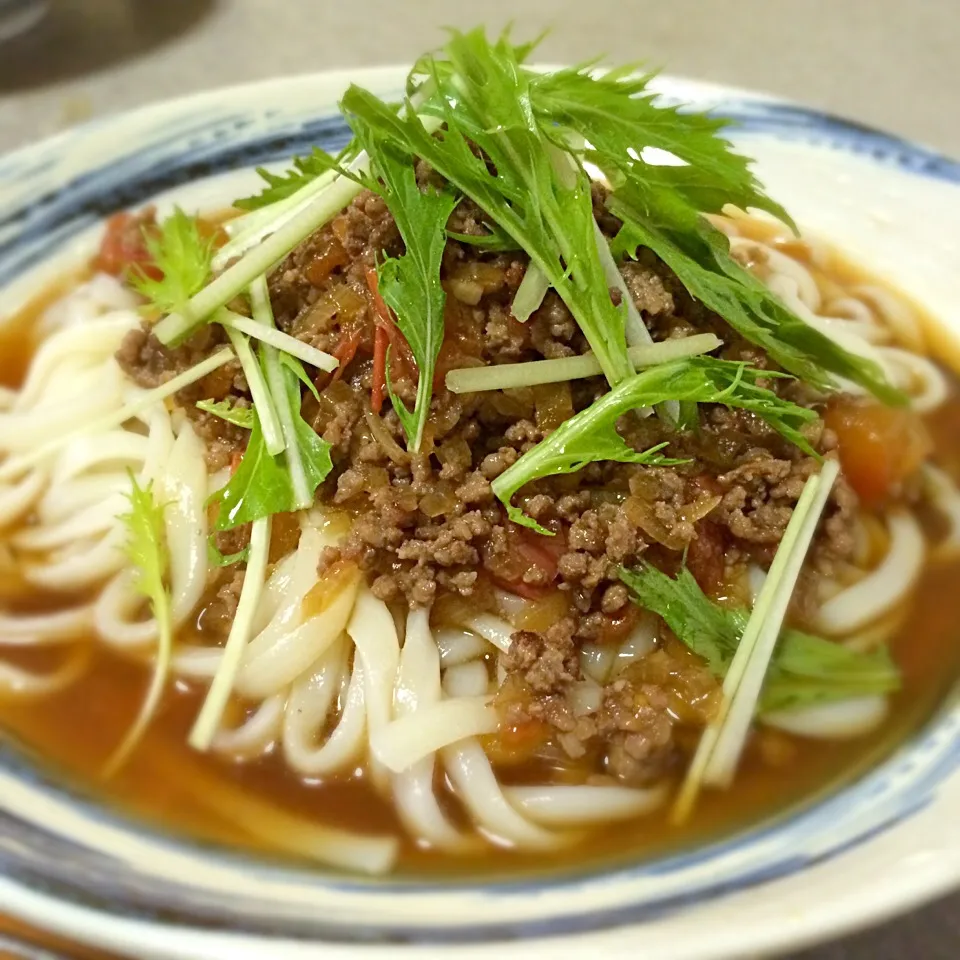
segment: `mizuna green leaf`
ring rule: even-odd
[[[163,274],[158,280],[149,275],[140,266],[135,266],[128,272],[127,281],[148,301],[147,308],[162,314],[182,309],[192,296],[203,288],[210,276],[214,242],[212,237],[204,237],[198,220],[177,207],[171,215],[159,224],[158,232],[144,230],[144,242],[153,264]]]
[[[429,411],[435,366],[444,335],[444,309],[446,298],[440,279],[441,262],[446,244],[446,224],[458,200],[455,191],[428,186],[422,191],[417,181],[414,155],[407,149],[381,138],[374,127],[359,116],[351,116],[350,121],[357,141],[370,157],[369,187],[384,198],[403,240],[405,251],[401,257],[382,259],[377,268],[378,291],[385,304],[393,311],[398,328],[407,341],[418,367],[418,385],[414,408],[411,412],[390,388],[391,401],[404,428],[409,449],[418,451]]]
[[[888,404],[903,404],[905,398],[887,382],[882,371],[871,361],[848,352],[795,315],[766,286],[730,256],[728,239],[705,220],[693,206],[685,206],[677,196],[631,182],[620,187],[608,201],[609,208],[625,222],[613,244],[614,255],[635,256],[638,245],[654,251],[674,272],[691,295],[725,319],[743,337],[765,350],[780,366],[807,383],[825,390],[835,386],[831,374],[857,382]]]
[[[443,122],[444,127],[433,137],[409,108],[401,117],[371,94],[352,86],[341,103],[346,114],[363,122],[382,144],[391,143],[403,151],[425,159],[435,171],[480,206],[484,213],[529,254],[573,313],[612,385],[632,374],[626,350],[623,316],[612,303],[597,251],[590,182],[583,170],[561,171],[554,165],[550,145],[530,107],[530,73],[520,67],[515,49],[503,38],[492,45],[479,30],[466,34],[454,32],[444,51],[447,59],[424,57],[418,67],[431,75],[437,94],[419,109]]]
[[[233,206],[243,210],[255,210],[278,202],[291,196],[324,174],[329,172],[340,160],[347,160],[355,151],[352,146],[347,148],[335,159],[325,152],[315,147],[309,155],[293,157],[291,166],[282,174],[275,174],[262,167],[257,168],[257,173],[266,184],[259,194],[235,200]]]
[[[274,457],[267,452],[259,422],[255,420],[248,445],[240,464],[228,483],[210,498],[219,507],[214,529],[221,531],[228,530],[252,521],[284,512],[291,512],[299,508],[289,469],[285,461],[286,452]],[[295,421],[297,443],[310,492],[314,492],[331,470],[330,446],[298,415]],[[291,376],[290,381],[299,398],[299,387]]]
[[[107,763],[105,773],[109,777],[124,764],[138,744],[157,711],[170,673],[173,645],[172,603],[166,582],[170,563],[165,531],[163,506],[155,501],[151,484],[143,489],[131,472],[130,510],[120,518],[127,532],[124,550],[131,573],[132,585],[148,602],[157,626],[156,658],[152,680],[138,717],[120,746]]]
[[[569,150],[571,132],[589,145],[589,155],[607,172],[680,194],[695,212],[719,212],[726,203],[764,209],[786,222],[793,224],[784,208],[766,195],[750,169],[751,159],[736,153],[721,135],[730,122],[720,117],[659,103],[647,86],[654,75],[643,71],[640,64],[628,64],[609,71],[597,70],[594,62],[534,76],[531,82],[531,105],[546,132],[552,132],[555,144]],[[648,157],[650,148],[663,152],[657,157]]]
[[[894,691],[901,685],[899,672],[885,647],[866,652],[853,651],[841,644],[788,628],[781,633],[779,644],[767,674],[760,706],[761,713]],[[629,588],[640,606],[659,615],[679,640],[704,660],[712,673],[719,678],[725,677],[750,616],[748,609],[720,607],[705,595],[688,569],[683,568],[674,579],[651,565],[645,564],[635,570],[621,569],[620,577]]]
[[[252,429],[254,421],[254,408],[250,406],[240,407],[227,400],[216,401],[210,400],[201,400],[196,403],[197,409],[207,412],[225,421],[245,429]]]
[[[532,450],[525,454],[493,482],[493,492],[506,506],[511,519],[518,523],[546,532],[511,503],[514,494],[530,481],[555,474],[574,472],[591,462],[604,460],[671,465],[683,462],[660,457],[659,447],[641,453],[630,448],[616,431],[617,419],[629,411],[669,401],[721,404],[752,411],[767,422],[783,436],[812,456],[817,456],[801,431],[804,425],[818,418],[815,412],[781,399],[773,392],[758,386],[756,381],[769,376],[769,372],[752,369],[743,364],[699,357],[658,365],[632,376],[563,424]]]
[[[303,364],[299,359],[284,351],[278,350],[278,361],[282,367],[292,372],[297,379],[305,386],[315,399],[319,401],[320,397],[319,392],[314,382],[307,374]]]
[[[451,239],[467,245],[471,245],[488,252],[507,252],[519,250],[519,244],[508,234],[494,224],[483,224],[487,232],[482,234],[468,234],[447,230],[447,236]]]
[[[220,567],[224,567],[231,566],[240,562],[246,562],[249,557],[249,545],[241,550],[230,554],[223,554],[216,545],[213,538],[208,538],[207,545],[207,558],[211,566]]]

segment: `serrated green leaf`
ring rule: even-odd
[[[531,81],[532,108],[546,128],[557,130],[556,143],[565,148],[568,142],[560,133],[570,130],[591,145],[591,157],[605,170],[656,189],[676,191],[690,203],[694,211],[719,212],[726,203],[763,209],[792,225],[785,208],[767,196],[750,168],[752,160],[734,151],[730,143],[721,136],[730,121],[710,114],[659,103],[647,86],[654,75],[643,71],[640,64],[629,64],[604,72],[596,71],[594,62],[538,75]],[[643,153],[648,147],[663,151],[684,165],[656,164],[643,160]]]
[[[564,423],[533,449],[525,454],[492,483],[493,492],[507,507],[513,521],[532,527],[538,526],[511,504],[512,496],[525,484],[542,477],[579,470],[588,463],[605,460],[663,465],[676,465],[683,462],[660,457],[658,452],[663,446],[640,452],[631,449],[616,432],[617,419],[629,411],[673,400],[682,403],[717,403],[754,412],[787,439],[811,455],[816,456],[800,429],[818,418],[815,412],[779,398],[776,394],[756,385],[757,379],[770,376],[768,372],[751,369],[744,364],[698,357],[661,364],[635,374]]]
[[[105,774],[109,777],[122,766],[136,747],[156,713],[169,677],[173,648],[173,621],[172,600],[166,584],[170,562],[164,522],[164,508],[154,499],[152,483],[143,489],[130,471],[131,489],[129,493],[130,510],[119,518],[126,529],[124,548],[134,588],[147,600],[157,625],[157,651],[153,677],[139,714],[123,741],[106,765]]]
[[[245,429],[252,429],[254,421],[254,408],[250,406],[243,407],[235,405],[228,400],[215,401],[211,400],[201,400],[196,403],[196,407],[225,421]]]
[[[207,541],[207,553],[208,561],[211,566],[220,567],[225,567],[233,565],[240,562],[246,562],[249,556],[250,549],[249,545],[241,550],[231,554],[223,554],[216,545],[212,536]]]
[[[211,497],[211,502],[218,505],[218,515],[214,526],[217,531],[225,531],[278,513],[293,512],[296,508],[296,498],[289,470],[285,461],[286,452],[274,457],[267,452],[259,422],[255,419],[247,449],[237,469],[226,485]],[[297,413],[295,424],[297,443],[310,491],[315,491],[332,469],[330,447]]]
[[[430,77],[438,93],[418,109],[443,121],[445,126],[435,137],[428,133],[412,109],[399,117],[371,94],[352,86],[341,102],[347,116],[361,120],[380,141],[426,160],[433,169],[473,201],[532,258],[573,313],[610,383],[617,383],[632,372],[626,350],[623,315],[613,306],[597,250],[590,181],[582,169],[557,170],[551,147],[530,107],[530,72],[521,68],[515,48],[502,38],[492,45],[479,30],[464,34],[454,31],[444,50],[445,57],[423,57],[419,68]]]
[[[766,676],[760,708],[760,713],[895,691],[900,686],[900,673],[884,646],[865,653],[852,650],[839,643],[787,628],[783,633]],[[674,579],[648,563],[633,570],[621,568],[619,577],[629,588],[640,606],[659,615],[678,639],[704,660],[712,673],[720,679],[726,675],[749,618],[749,609],[721,607],[705,595],[688,569],[683,568]]]
[[[214,244],[213,237],[204,237],[197,219],[189,216],[176,206],[174,212],[158,225],[158,232],[144,230],[144,242],[152,262],[162,273],[160,280],[147,275],[142,267],[135,265],[127,273],[127,280],[148,302],[147,307],[150,311],[165,314],[182,310],[189,299],[204,287],[210,276]]]
[[[282,174],[275,174],[262,167],[257,168],[257,173],[266,184],[259,194],[235,200],[233,205],[239,209],[248,211],[258,209],[286,199],[327,171],[337,168],[341,160],[355,148],[347,147],[337,158],[315,146],[310,154],[293,158],[291,167]]]
[[[392,310],[398,327],[409,345],[418,369],[418,384],[416,400],[412,411],[397,397],[388,381],[390,399],[406,433],[409,449],[416,451],[419,447],[429,411],[435,365],[444,336],[444,309],[446,296],[440,281],[440,267],[446,243],[445,226],[459,198],[451,189],[420,188],[416,179],[415,157],[409,149],[382,138],[374,126],[361,116],[353,115],[349,119],[357,141],[370,157],[369,187],[385,200],[403,240],[405,251],[401,257],[383,259],[377,266],[378,291],[385,304]]]
[[[310,392],[318,402],[320,398],[319,392],[315,384],[307,374],[303,364],[298,358],[284,351],[278,351],[279,364],[293,373],[296,377]]]
[[[448,230],[446,235],[450,238],[464,244],[471,245],[488,252],[508,252],[520,250],[519,244],[504,231],[494,224],[485,225],[486,234],[465,234]]]
[[[746,339],[760,347],[783,368],[812,386],[828,390],[836,385],[830,374],[842,376],[862,385],[888,404],[901,405],[906,399],[887,382],[881,369],[873,362],[850,353],[792,313],[781,300],[730,256],[728,239],[691,208],[685,209],[675,196],[663,196],[631,184],[620,187],[608,201],[609,208],[625,222],[611,246],[614,255],[635,256],[639,245],[650,249],[671,268],[690,294],[724,319]]]

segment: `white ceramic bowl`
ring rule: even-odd
[[[13,744],[0,742],[0,909],[70,937],[143,958],[196,958],[200,960],[281,960],[410,954],[493,956],[521,948],[550,957],[642,956],[648,960],[709,960],[760,955],[808,944],[916,905],[960,882],[960,705],[950,702],[927,728],[862,779],[820,803],[697,851],[616,869],[513,882],[372,882],[259,860],[168,837],[110,811],[26,761]],[[0,317],[11,313],[57,271],[90,255],[103,217],[121,207],[176,200],[184,206],[217,206],[253,186],[252,165],[284,159],[315,144],[336,148],[347,138],[334,102],[350,80],[389,96],[401,91],[404,70],[382,69],[280,80],[190,97],[90,124],[0,159]],[[665,97],[715,109],[739,122],[733,139],[757,160],[760,177],[808,232],[823,235],[922,302],[960,340],[960,164],[895,138],[770,98],[705,84],[665,78],[657,82]]]

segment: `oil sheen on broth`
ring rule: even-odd
[[[894,614],[903,620],[890,647],[903,676],[902,689],[891,697],[892,709],[883,724],[867,736],[849,741],[807,740],[768,730],[754,737],[732,789],[703,796],[694,816],[680,828],[669,823],[667,809],[593,832],[589,843],[554,852],[514,854],[494,846],[480,847],[475,855],[458,858],[428,850],[407,839],[394,811],[366,781],[362,771],[325,780],[302,779],[289,770],[277,753],[247,764],[196,755],[187,745],[187,734],[202,700],[202,691],[179,681],[169,689],[162,709],[127,765],[108,784],[101,780],[102,767],[138,712],[149,675],[143,666],[115,655],[91,637],[86,654],[91,660],[82,680],[42,700],[0,700],[0,721],[9,734],[36,755],[37,762],[51,765],[125,814],[133,814],[163,829],[263,851],[271,849],[233,826],[223,807],[254,797],[315,821],[366,832],[394,832],[404,839],[398,871],[420,875],[447,872],[472,874],[552,870],[634,859],[703,842],[796,808],[864,772],[931,716],[956,675],[960,610],[960,563],[948,562],[927,565],[908,609]],[[61,285],[44,293],[0,330],[0,385],[19,386],[31,356],[38,316],[65,288]],[[943,456],[940,463],[960,482],[960,398],[953,389],[949,400],[927,420]],[[0,577],[0,602],[18,612],[53,609],[68,599],[30,590],[6,561]],[[806,263],[823,290],[835,292],[872,278],[839,255],[831,254],[828,267]],[[4,657],[26,668],[47,669],[74,653],[54,649],[4,651]],[[535,782],[544,771],[532,762],[497,769],[503,783]],[[941,350],[936,359],[956,371],[957,357]],[[763,223],[749,222],[757,240],[769,240]],[[925,320],[938,349],[949,341]],[[797,245],[789,254],[802,260],[805,247]]]

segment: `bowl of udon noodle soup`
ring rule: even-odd
[[[721,957],[811,940],[941,891],[956,879],[956,831],[942,807],[956,793],[955,614],[960,538],[960,404],[954,376],[955,270],[945,242],[959,209],[956,165],[907,144],[773,100],[621,70],[528,68],[531,48],[476,31],[452,35],[412,69],[255,86],[156,108],[14,155],[4,172],[15,193],[8,221],[0,405],[0,724],[0,908],[138,956],[309,956],[310,944],[472,945],[569,935],[555,951],[647,941],[653,957]]]

